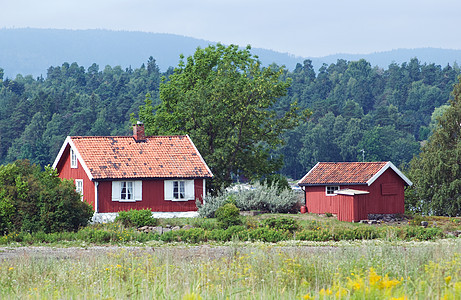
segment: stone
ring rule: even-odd
[[[155,233],[159,234],[159,235],[163,234],[163,227],[159,226],[157,227],[152,227],[152,232]]]
[[[186,224],[188,225],[184,225],[183,228],[183,229],[187,230],[193,228],[193,226]]]
[[[178,226],[175,226],[171,228],[172,231],[176,231],[182,229]]]
[[[425,228],[428,226],[428,222],[426,221],[421,221],[421,226]]]

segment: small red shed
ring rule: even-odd
[[[86,201],[93,206],[96,213],[109,213],[137,209],[150,209],[154,212],[182,212],[197,211],[196,200],[202,201],[205,194],[205,181],[213,176],[210,170],[190,138],[186,135],[172,136],[144,136],[144,125],[137,123],[133,128],[133,136],[96,136],[92,137],[72,136],[67,137],[53,165],[60,177],[74,180],[77,190],[82,194],[82,201]]]
[[[404,187],[413,183],[391,162],[319,162],[297,183],[305,192],[305,203],[308,213],[329,213],[336,214],[339,220],[353,222],[368,219],[368,214],[391,214],[404,213]]]

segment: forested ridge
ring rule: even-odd
[[[311,167],[319,161],[389,160],[398,166],[409,162],[414,154],[419,153],[421,143],[427,139],[435,125],[435,117],[443,111],[461,71],[457,65],[421,64],[416,58],[406,63],[389,65],[386,69],[375,67],[365,60],[353,61],[340,60],[330,65],[323,65],[317,72],[309,59],[300,63],[292,70],[285,70],[284,78],[292,80],[287,96],[279,99],[275,109],[280,112],[287,111],[295,100],[303,108],[310,108],[314,114],[298,127],[285,134],[286,144],[272,154],[276,156],[283,155],[285,163],[281,171],[284,175],[298,179]],[[42,166],[52,163],[67,135],[131,135],[130,113],[137,115],[146,98],[146,94],[150,94],[154,104],[160,103],[158,92],[162,76],[167,77],[173,73],[173,68],[161,73],[154,58],[150,57],[146,63],[136,69],[107,66],[102,69],[95,63],[87,69],[74,63],[48,68],[46,77],[18,76],[14,79],[5,79],[0,68],[0,163],[4,164],[19,159],[26,158]]]

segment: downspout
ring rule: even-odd
[[[95,213],[98,213],[98,187],[99,183],[97,180],[95,183]]]

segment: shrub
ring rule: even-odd
[[[295,219],[286,217],[280,217],[276,218],[269,218],[262,221],[262,225],[270,228],[288,231],[292,233],[298,230],[300,227],[298,223]]]
[[[223,192],[225,193],[219,193],[218,195],[214,196],[207,196],[206,200],[204,204],[197,200],[196,203],[198,210],[199,215],[202,217],[210,218],[214,218],[215,217],[215,213],[218,208],[228,203],[234,203],[235,205],[235,195],[233,195],[227,192]]]
[[[305,230],[296,233],[296,238],[300,240],[309,241],[325,241],[332,240],[333,238],[329,230],[323,229],[319,229],[321,230]]]
[[[186,230],[184,229],[177,230],[173,231],[169,231],[164,233],[160,236],[160,240],[164,241],[165,242],[181,242],[181,241],[190,243],[194,243],[205,242],[207,239],[206,231],[201,228],[191,228]]]
[[[238,225],[241,224],[240,213],[240,211],[235,204],[231,203],[228,203],[217,209],[216,214],[217,221],[221,228],[227,228],[234,225]]]
[[[273,185],[256,183],[252,189],[241,189],[236,192],[225,191],[215,196],[208,196],[204,205],[197,201],[198,212],[200,216],[210,218],[214,217],[217,209],[227,203],[234,203],[241,210],[258,210],[267,211],[273,213],[290,213],[296,211],[299,200],[299,195],[294,191],[290,189],[279,189],[277,185]]]
[[[134,227],[151,226],[155,226],[158,224],[158,220],[152,217],[152,211],[148,209],[138,210],[132,209],[128,211],[120,211],[114,222],[120,222],[126,227]]]
[[[280,241],[287,240],[293,238],[293,235],[289,233],[289,232],[285,230],[281,230],[265,227],[262,227],[251,230],[248,231],[249,238],[253,241],[259,241],[275,243]]]
[[[59,178],[55,170],[48,166],[42,172],[39,166],[32,165],[26,160],[19,160],[10,164],[0,166],[0,234],[6,234],[13,231],[42,232],[47,233],[65,231],[76,231],[81,227],[87,225],[93,213],[91,206],[85,202],[81,201],[80,196],[75,190],[73,182]]]

